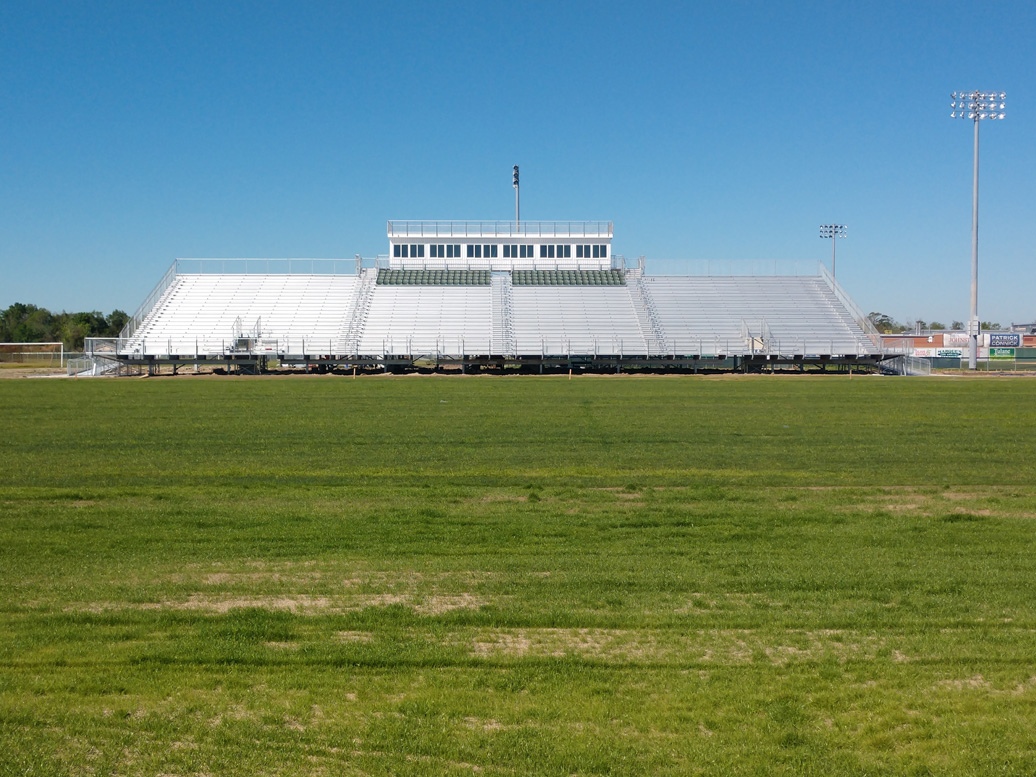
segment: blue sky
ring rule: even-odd
[[[1007,120],[981,126],[980,317],[1001,322],[1036,320],[1036,2],[519,2],[174,2],[23,2],[0,6],[0,308],[21,300],[57,310],[135,310],[176,257],[348,257],[386,252],[386,219],[513,219],[512,166],[521,165],[522,220],[607,219],[615,222],[614,251],[661,266],[666,259],[830,260],[830,243],[818,237],[821,223],[847,223],[849,237],[838,244],[838,278],[861,307],[905,319],[966,320],[970,308],[972,123],[949,118],[953,89],[1003,90],[1007,93]]]

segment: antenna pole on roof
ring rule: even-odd
[[[516,232],[520,223],[519,194],[520,193],[519,186],[519,167],[516,163],[513,168],[513,186],[515,190],[515,216]]]

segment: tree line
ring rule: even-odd
[[[897,334],[918,331],[930,332],[935,331],[962,331],[966,328],[963,322],[955,320],[948,326],[942,322],[936,320],[930,321],[919,319],[902,323],[887,315],[879,312],[870,312],[867,317],[879,332],[883,334]],[[983,331],[996,331],[1001,330],[1001,324],[997,322],[981,321],[980,326]]]
[[[53,313],[45,308],[23,303],[15,303],[0,312],[0,342],[28,343],[37,342],[63,342],[66,350],[75,351],[83,350],[85,337],[117,337],[129,319],[128,314],[118,308],[106,316],[98,311]]]

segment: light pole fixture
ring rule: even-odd
[[[961,92],[951,92],[951,118],[971,119],[974,125],[972,243],[971,309],[968,330],[970,346],[969,359],[969,368],[974,371],[977,367],[978,337],[980,333],[980,324],[978,314],[978,198],[979,164],[979,124],[982,119],[1003,119],[1006,95],[1004,92]]]
[[[847,225],[835,224],[820,225],[820,238],[825,239],[831,239],[832,243],[832,277],[836,279],[836,251],[835,247],[837,238],[846,238]]]
[[[513,187],[515,190],[515,213],[516,215],[515,220],[516,230],[518,229],[520,221],[519,217],[520,213],[519,204],[519,167],[516,163],[513,167]]]

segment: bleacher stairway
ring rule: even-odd
[[[369,310],[371,306],[377,278],[377,270],[373,268],[365,268],[360,270],[358,281],[355,285],[355,293],[352,303],[351,313],[347,320],[347,324],[336,342],[337,346],[336,353],[354,356],[358,354],[360,340]]]
[[[492,346],[491,351],[493,355],[509,357],[515,355],[515,346],[513,330],[513,312],[512,277],[510,272],[492,272]]]
[[[638,268],[626,271],[627,282],[634,310],[643,336],[648,348],[648,355],[664,355],[669,352],[664,330],[649,291],[643,280],[643,271]]]

